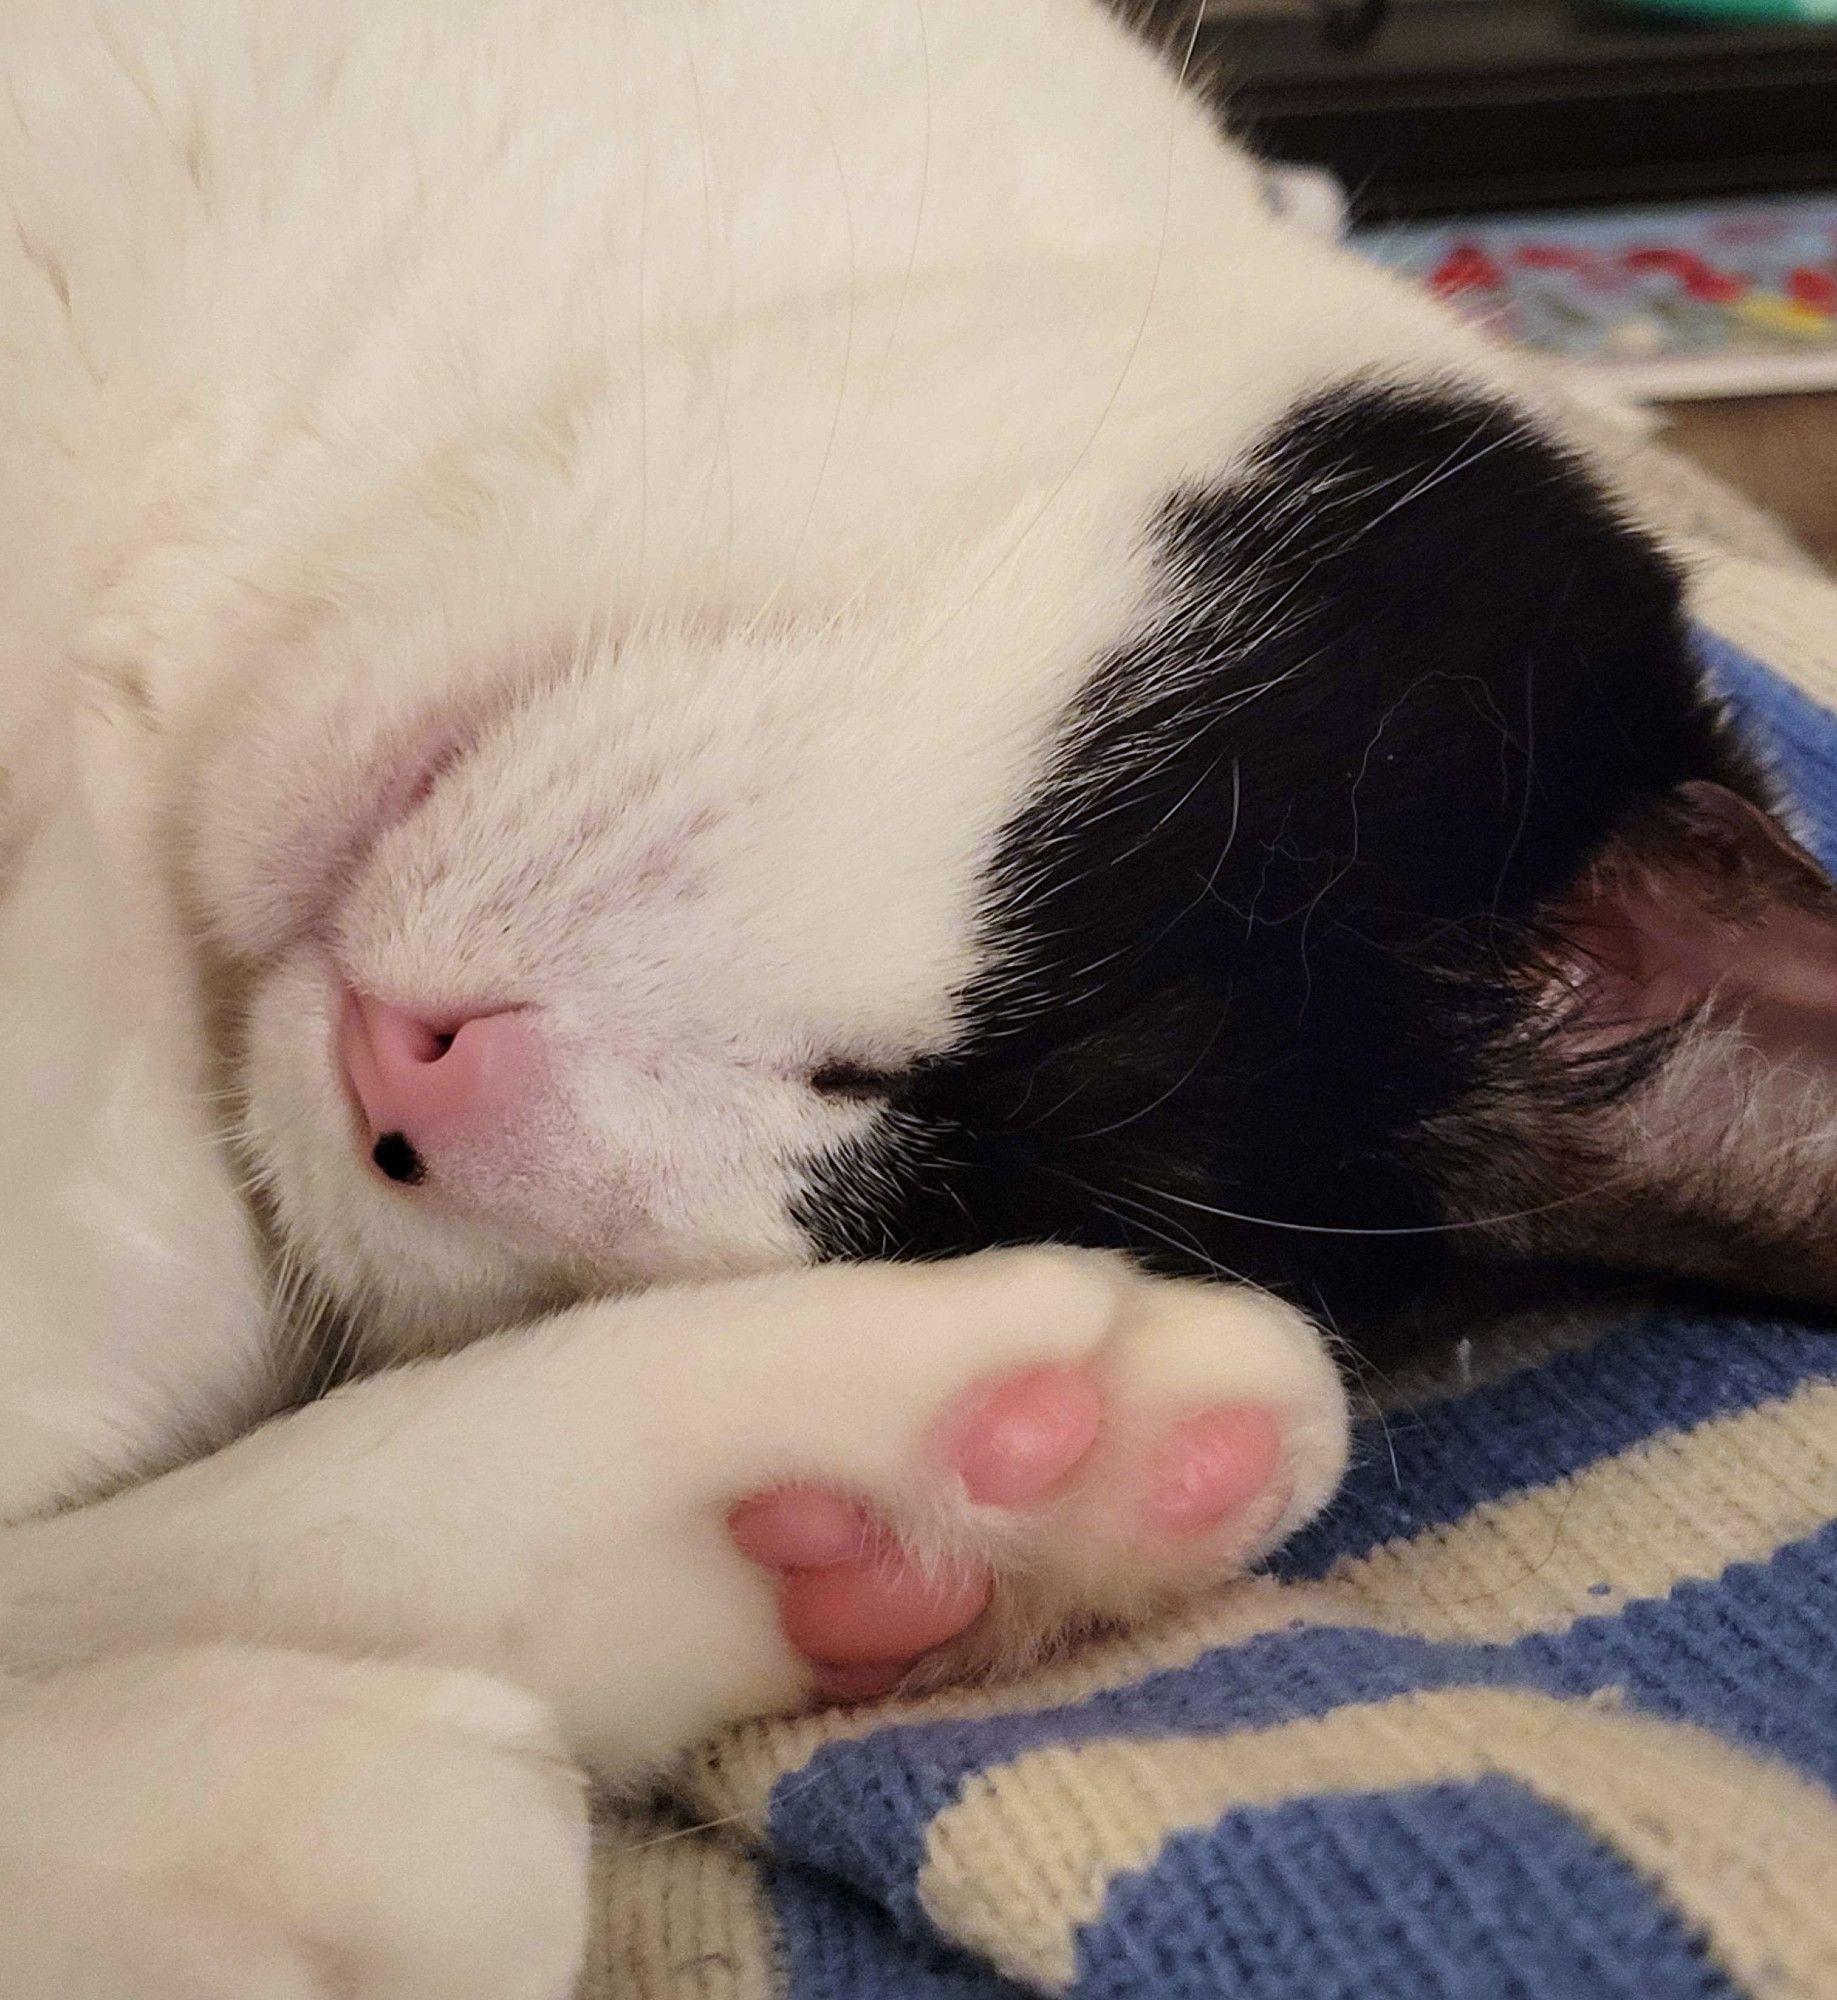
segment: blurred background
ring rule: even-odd
[[[1322,228],[1339,230],[1511,340],[1556,357],[1652,411],[1667,441],[1767,506],[1826,560],[1837,564],[1837,0],[1280,0],[1206,0],[1198,16],[1192,60],[1219,81],[1229,121],[1286,170],[1277,196]],[[1196,30],[1193,5],[1149,0],[1148,11],[1181,51]]]

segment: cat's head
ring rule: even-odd
[[[1837,899],[1776,823],[1765,778],[1704,693],[1672,570],[1564,453],[1503,408],[1462,394],[1350,385],[1297,406],[1233,464],[1023,544],[979,542],[828,610],[680,603],[616,626],[562,559],[528,592],[503,572],[447,578],[441,602],[333,620],[212,752],[194,864],[199,897],[242,999],[236,1046],[252,1158],[283,1240],[383,1350],[458,1339],[580,1293],[838,1256],[929,1256],[1042,1237],[1122,1246],[1163,1267],[1244,1274],[1355,1322],[1387,1313],[1451,1256],[1565,1255],[1837,1298],[1837,1253],[1827,1247],[1837,1095]]]

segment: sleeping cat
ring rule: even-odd
[[[1236,1573],[1328,1502],[1346,1458],[1346,1401],[1322,1327],[1371,1342],[1448,1269],[1488,1258],[1594,1260],[1831,1299],[1833,892],[1777,822],[1764,776],[1699,686],[1674,573],[1503,364],[1406,290],[1282,226],[1169,64],[1089,1],[103,0],[19,0],[2,28],[0,448],[0,1084],[10,1116],[0,1224],[0,1638],[0,1994],[558,1996],[572,1985],[584,1921],[582,1770],[630,1781],[727,1719],[1001,1663]]]

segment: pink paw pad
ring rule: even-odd
[[[961,1634],[987,1608],[993,1581],[984,1567],[968,1565],[946,1572],[923,1572],[858,1503],[822,1489],[788,1486],[743,1502],[729,1514],[729,1528],[743,1555],[781,1573],[779,1620],[787,1638],[814,1665],[816,1690],[831,1701],[864,1701],[891,1691],[918,1657]]]
[[[1045,1497],[1064,1484],[1093,1446],[1102,1423],[1102,1396],[1096,1381],[1082,1369],[1048,1366],[1004,1379],[983,1390],[973,1391],[946,1417],[934,1438],[940,1456],[957,1471],[971,1500],[984,1505],[1015,1508]]]
[[[1206,1533],[1275,1491],[1283,1481],[1284,1449],[1279,1421],[1273,1412],[1257,1405],[1209,1408],[1174,1425],[1150,1460],[1146,1515],[1150,1531],[1170,1539],[1183,1539]]]
[[[864,1504],[842,1494],[811,1486],[787,1486],[743,1501],[729,1516],[730,1531],[744,1556],[780,1574],[780,1621],[787,1638],[813,1666],[816,1691],[832,1700],[869,1700],[892,1690],[923,1655],[965,1633],[989,1604],[994,1582],[982,1564],[922,1570]],[[956,1475],[968,1499],[983,1507],[1021,1509],[1074,1488],[1103,1428],[1104,1396],[1097,1378],[1082,1368],[1048,1366],[999,1379],[962,1397],[934,1430],[925,1456]],[[1282,1484],[1283,1450],[1279,1419],[1262,1407],[1226,1405],[1185,1416],[1164,1433],[1130,1478],[1148,1538],[1170,1542],[1195,1538],[1254,1508],[1260,1514]]]

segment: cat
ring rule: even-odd
[[[1006,1664],[1235,1575],[1329,1503],[1349,1450],[1336,1326],[1370,1348],[1450,1269],[1554,1257],[1830,1299],[1832,892],[1694,665],[1679,578],[1543,395],[1437,308],[1269,215],[1258,175],[1168,59],[1090,1],[100,0],[84,12],[22,0],[2,26],[0,452],[0,1064],[11,1139],[0,1204],[0,1993],[557,1997],[573,1985],[585,1926],[584,1782],[637,1783],[724,1721]]]

